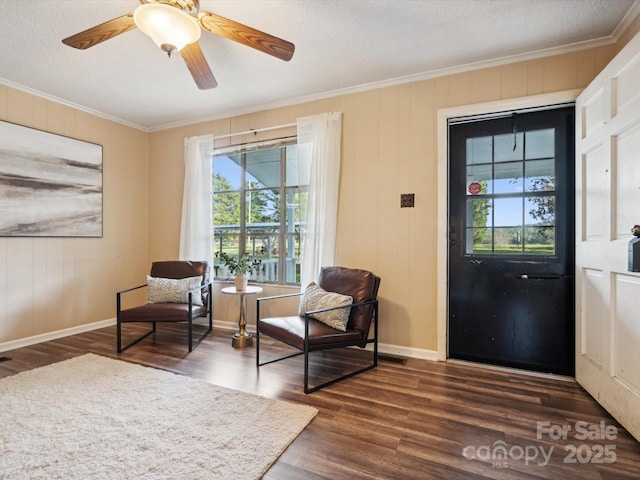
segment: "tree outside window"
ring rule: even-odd
[[[232,256],[248,253],[262,260],[259,268],[250,275],[253,281],[287,284],[299,284],[300,237],[303,230],[309,174],[307,170],[298,164],[296,144],[233,154],[215,156],[213,163],[213,212],[214,238],[213,253],[222,252]],[[216,278],[228,278],[228,273],[216,262]]]

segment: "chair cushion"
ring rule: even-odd
[[[289,316],[287,317],[273,317],[260,320],[260,334],[266,334],[300,350],[304,350],[305,318],[298,316]],[[316,347],[328,344],[333,344],[339,342],[357,342],[362,339],[362,332],[351,330],[342,332],[312,318],[309,318],[309,343],[310,347]]]
[[[153,262],[151,267],[150,276],[155,277],[169,278],[176,279],[180,279],[189,277],[202,276],[202,285],[208,285],[210,281],[210,269],[207,261],[194,261],[170,260],[168,261],[159,261]],[[208,295],[208,289],[202,289],[203,306],[207,304],[209,300]]]
[[[156,304],[147,304],[120,311],[120,321],[124,323],[133,322],[181,322],[188,321],[188,305],[180,303],[160,303]],[[194,306],[192,309],[192,318],[206,316],[208,312],[206,306]]]
[[[353,297],[333,292],[328,292],[314,282],[311,282],[305,290],[299,308],[299,315],[304,316],[306,312],[349,305],[353,304]],[[351,308],[341,308],[325,312],[315,313],[309,316],[315,319],[345,333]]]
[[[328,291],[342,293],[340,294],[351,296],[354,304],[375,300],[377,296],[378,289],[381,279],[371,272],[360,269],[353,269],[335,266],[322,268],[318,280],[318,285]],[[350,318],[347,327],[348,330],[360,330],[366,338],[371,323],[372,313],[372,305],[365,306],[356,306],[351,309]]]
[[[161,303],[188,303],[188,292],[193,290],[192,301],[194,305],[203,306],[203,301],[201,293],[197,288],[201,286],[202,280],[202,276],[196,276],[179,279],[175,279],[147,276],[147,292],[146,303],[150,304]]]

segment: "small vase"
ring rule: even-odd
[[[236,275],[235,278],[235,286],[236,290],[241,291],[243,291],[247,289],[248,281],[248,276],[246,275]]]

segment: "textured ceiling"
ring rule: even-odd
[[[196,87],[179,54],[168,58],[137,28],[82,52],[62,44],[61,39],[136,9],[138,0],[0,0],[0,83],[41,94],[149,131],[210,119],[214,119],[325,96],[434,76],[476,65],[541,54],[547,49],[564,50],[611,42],[638,12],[638,1],[632,0],[201,0],[200,10],[216,13],[295,43],[297,51],[288,63],[204,31],[199,43],[220,86],[203,92]]]

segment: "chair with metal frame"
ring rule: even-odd
[[[304,355],[304,393],[310,393],[373,368],[377,367],[378,343],[378,304],[377,295],[381,278],[366,270],[333,266],[322,268],[317,283],[323,290],[352,297],[352,304],[299,313],[295,316],[285,316],[261,318],[261,305],[274,300],[299,296],[303,293],[257,298],[257,306],[256,363],[257,367],[300,355]],[[309,354],[316,351],[357,346],[363,348],[373,343],[373,358],[371,363],[355,371],[347,373],[313,387],[309,387]],[[265,335],[295,348],[297,352],[260,362],[260,335]],[[319,321],[313,317],[321,313],[350,307],[346,328],[344,332]],[[369,338],[370,327],[373,321],[373,337]]]
[[[184,300],[177,300],[171,298],[165,303],[162,298],[163,292],[156,296],[155,303],[149,303],[149,289],[147,293],[147,304],[122,310],[122,295],[145,287],[150,288],[147,284],[117,292],[117,351],[120,353],[156,332],[156,324],[165,322],[176,323],[185,321],[188,325],[188,348],[190,353],[212,330],[212,286],[208,261],[162,261],[153,263],[151,268],[150,277],[167,287],[172,282],[162,282],[162,279],[175,280],[176,288],[181,289],[177,292],[167,292],[169,296],[177,296]],[[152,329],[123,347],[122,342],[122,327],[123,323],[153,323]],[[194,340],[193,335],[193,319],[209,316],[208,329]],[[201,277],[201,282],[195,281],[196,285],[189,290],[184,287],[186,278]]]

